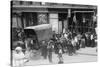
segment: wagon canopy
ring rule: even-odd
[[[26,35],[31,35],[29,34],[34,35],[37,37],[38,41],[47,40],[49,40],[52,36],[52,28],[50,24],[40,24],[42,25],[32,26],[24,28],[24,31]]]

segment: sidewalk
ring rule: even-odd
[[[86,48],[82,48],[76,52],[79,54],[88,55],[97,56],[96,47],[95,48],[87,47]]]

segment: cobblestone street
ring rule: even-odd
[[[69,56],[67,54],[63,54],[63,57],[64,63],[71,63],[84,62],[93,62],[97,61],[97,55],[96,48],[82,48],[76,52],[79,53],[77,55]],[[30,61],[25,63],[25,66],[40,65],[43,64],[57,64],[59,60],[58,59],[57,54],[54,54],[53,52],[53,63],[49,63],[48,59],[44,60],[41,56],[41,58],[37,60],[30,60]]]

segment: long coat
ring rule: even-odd
[[[46,60],[47,56],[47,45],[46,44],[42,44],[41,49],[41,54]]]

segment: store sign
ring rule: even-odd
[[[57,19],[58,18],[58,14],[53,13],[49,15],[49,18]]]

